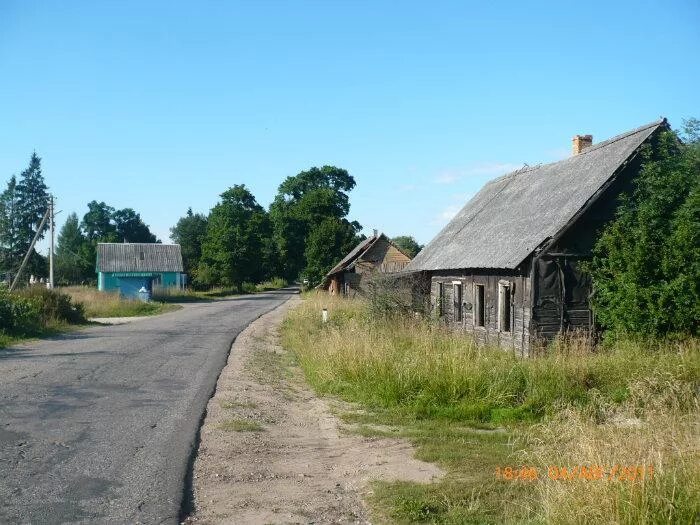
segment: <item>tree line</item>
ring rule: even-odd
[[[103,202],[91,201],[88,205],[88,211],[80,221],[76,213],[69,214],[57,237],[55,256],[55,276],[57,284],[89,283],[96,280],[95,269],[96,246],[98,242],[160,242],[141,218],[140,214],[130,208],[116,209]],[[36,234],[47,208],[50,196],[41,168],[41,158],[33,151],[28,166],[19,176],[11,176],[0,196],[0,282],[9,281],[16,273]],[[35,250],[31,251],[24,275],[46,276],[48,272],[47,258]],[[39,233],[38,240],[43,239],[49,227],[48,220]]]
[[[349,194],[356,185],[355,179],[344,169],[332,166],[310,168],[284,180],[269,208],[264,208],[244,184],[234,185],[222,193],[219,200],[208,214],[194,213],[190,208],[171,230],[171,240],[181,245],[184,267],[192,285],[203,288],[216,286],[242,288],[244,282],[258,283],[276,277],[290,281],[303,278],[313,285],[320,283],[325,273],[363,239],[360,223],[348,219],[350,208]],[[94,200],[87,204],[88,210],[81,219],[76,213],[69,213],[57,237],[55,256],[55,274],[57,284],[91,283],[95,281],[96,246],[100,242],[160,242],[134,209],[117,209],[105,203]],[[41,159],[33,152],[28,167],[18,177],[12,176],[0,198],[0,277],[7,279],[16,272],[44,215],[50,195],[41,170]],[[45,257],[33,250],[27,269],[27,275],[46,276],[48,263]],[[415,255],[422,247],[409,235],[393,239],[408,255]],[[38,233],[41,240],[46,234],[48,224]]]
[[[273,201],[267,210],[260,205],[245,185],[235,185],[221,194],[219,201],[207,216],[189,210],[171,230],[171,239],[181,245],[185,268],[195,286],[232,286],[240,289],[244,282],[258,282],[274,277],[281,277],[287,280],[304,279],[312,286],[321,282],[326,272],[365,237],[360,233],[362,228],[359,223],[348,219],[350,208],[349,193],[356,185],[354,178],[344,169],[333,166],[311,168],[286,178],[280,185]]]

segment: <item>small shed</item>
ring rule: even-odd
[[[528,355],[532,347],[551,340],[565,331],[592,331],[596,323],[590,304],[592,284],[581,263],[590,260],[600,229],[614,216],[620,194],[629,190],[642,165],[642,151],[653,144],[658,133],[669,128],[666,120],[662,119],[594,145],[590,135],[576,135],[573,140],[573,155],[562,161],[520,169],[487,183],[418,255],[405,270],[415,281],[427,279],[431,310],[448,324],[472,333],[477,341],[509,348],[522,355]]]
[[[410,263],[411,259],[383,233],[379,234],[375,230],[374,235],[361,242],[334,267],[328,272],[322,285],[331,294],[351,296],[363,291],[363,287],[369,277],[375,273],[395,273],[401,271]]]
[[[98,277],[98,289],[102,291],[119,291],[122,296],[129,297],[139,297],[145,290],[150,298],[154,286],[183,288],[186,283],[186,276],[183,272],[183,265],[180,245],[176,244],[142,243],[98,243],[96,269]]]

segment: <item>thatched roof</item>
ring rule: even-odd
[[[469,201],[455,217],[408,265],[405,272],[473,268],[498,268],[513,269],[520,265],[535,249],[554,236],[572,219],[615,173],[656,130],[667,125],[665,118],[589,147],[579,154],[558,162],[521,169],[489,182]]]
[[[183,265],[180,245],[176,244],[141,243],[99,243],[97,247],[97,272],[183,272]]]

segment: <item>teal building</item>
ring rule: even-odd
[[[154,286],[182,288],[186,285],[186,276],[183,272],[183,265],[180,245],[174,244],[142,243],[99,243],[97,247],[97,255],[96,268],[98,279],[98,290],[112,292],[118,291],[121,295],[126,297],[146,299],[150,298]]]

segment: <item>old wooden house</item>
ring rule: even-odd
[[[660,131],[669,127],[663,119],[594,145],[590,134],[573,138],[574,156],[558,162],[523,168],[487,183],[437,236],[419,253],[406,269],[416,279],[429,280],[430,307],[448,323],[472,332],[480,342],[504,346],[526,356],[531,349],[567,330],[591,331],[595,321],[590,307],[591,281],[581,269],[581,263],[590,259],[593,247],[602,226],[613,217],[620,193],[628,188],[640,169],[643,146],[652,142]]]
[[[332,294],[352,296],[362,291],[368,280],[374,273],[393,273],[401,271],[410,263],[411,259],[384,234],[380,234],[375,230],[373,236],[362,241],[335,266],[328,272],[321,286]]]

